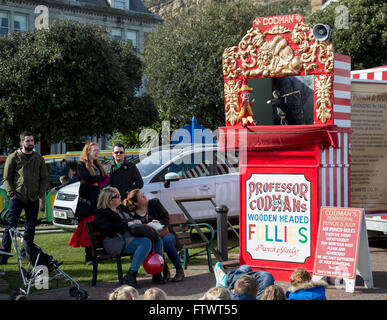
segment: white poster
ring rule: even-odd
[[[251,255],[252,259],[287,262],[304,263],[307,258],[311,256],[311,225],[310,221],[311,213],[311,184],[303,174],[253,174],[246,182],[246,251]]]

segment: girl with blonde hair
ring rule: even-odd
[[[109,300],[139,300],[139,295],[138,290],[133,287],[128,285],[124,285],[114,290],[109,296]]]
[[[231,296],[229,291],[227,288],[219,287],[213,287],[206,292],[203,298],[203,300],[231,300]]]
[[[143,296],[143,300],[168,300],[167,295],[162,289],[155,287],[151,288],[150,288],[145,291]]]

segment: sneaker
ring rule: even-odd
[[[216,286],[219,287],[228,288],[227,283],[227,275],[220,261],[215,264],[214,271],[214,272],[216,280]]]

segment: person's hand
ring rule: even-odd
[[[51,189],[50,192],[50,193],[54,193],[56,191],[55,188],[55,187]]]
[[[140,220],[136,219],[128,222],[128,226],[130,226],[136,224],[142,224]]]

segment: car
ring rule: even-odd
[[[207,145],[195,145],[183,147],[153,149],[139,156],[139,161],[136,165],[144,181],[143,191],[149,199],[158,198],[170,214],[182,213],[173,198],[176,197],[184,197],[198,195],[216,195],[214,200],[217,205],[225,205],[229,208],[228,217],[238,219],[239,205],[239,171],[238,154],[218,152],[218,146],[214,144]],[[53,208],[53,224],[63,230],[74,231],[78,221],[74,214],[77,205],[80,182],[76,182],[60,189],[56,196]],[[216,214],[214,206],[208,201],[202,201],[183,204],[187,210],[195,220],[199,222],[216,220]]]

